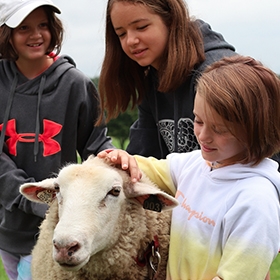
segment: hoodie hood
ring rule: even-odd
[[[205,53],[209,52],[210,51],[222,49],[228,49],[232,51],[236,51],[235,50],[234,46],[233,46],[227,42],[221,34],[212,30],[210,25],[201,20],[197,20],[197,22],[198,24],[203,37],[204,47]]]
[[[67,71],[71,68],[76,67],[76,65],[72,58],[68,56],[61,56],[45,71],[42,74],[31,80],[27,79],[24,75],[19,72],[14,62],[6,60],[3,60],[2,63],[3,71],[1,68],[1,73],[4,73],[6,77],[5,77],[7,85],[11,85],[16,75],[18,76],[18,82],[16,86],[16,92],[24,94],[31,94],[35,95],[38,94],[38,89],[41,80],[44,75],[46,77],[46,81],[44,87],[44,93],[48,92],[55,87],[59,78]]]
[[[65,56],[61,56],[45,71],[37,77],[31,80],[27,79],[21,72],[19,72],[14,62],[6,60],[3,60],[1,66],[4,69],[0,69],[0,73],[4,73],[4,76],[0,78],[6,81],[6,86],[8,89],[10,84],[11,85],[9,90],[10,92],[8,101],[5,112],[1,134],[0,141],[0,155],[2,152],[4,143],[7,124],[12,106],[15,93],[26,95],[38,95],[37,104],[36,116],[33,117],[36,118],[35,138],[34,145],[34,161],[36,161],[37,156],[39,148],[39,144],[40,120],[40,107],[42,95],[48,93],[53,90],[56,86],[61,76],[65,74],[65,72],[74,67],[75,67],[75,63],[71,57]]]
[[[280,201],[280,174],[278,171],[278,164],[276,161],[266,158],[257,165],[255,166],[239,164],[236,164],[216,169],[211,171],[210,175],[212,179],[223,180],[227,181],[232,180],[237,180],[246,179],[254,177],[263,177],[269,180],[275,187]]]

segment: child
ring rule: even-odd
[[[57,173],[62,166],[69,162],[77,162],[77,153],[85,160],[89,154],[95,154],[104,149],[112,147],[110,138],[106,136],[106,126],[94,127],[94,123],[99,115],[99,96],[92,82],[76,68],[72,59],[66,55],[58,57],[61,47],[63,36],[63,27],[61,22],[55,14],[61,11],[49,0],[0,0],[0,52],[2,56],[0,63],[0,128],[1,132],[0,145],[1,152],[0,161],[0,247],[3,264],[10,279],[31,279],[30,271],[31,251],[36,241],[39,226],[45,215],[46,209],[43,205],[34,204],[22,197],[19,192],[19,186],[25,182],[38,181]]]
[[[280,209],[279,205],[280,175],[277,170],[278,163],[268,158],[280,150],[280,80],[272,71],[250,57],[235,56],[230,58],[225,58],[207,68],[198,81],[194,107],[194,131],[201,149],[187,153],[175,153],[168,155],[165,160],[135,156],[139,167],[156,183],[164,190],[175,195],[180,205],[173,210],[167,278],[172,280],[185,279],[197,280],[202,279],[222,279],[227,280],[246,279],[263,280],[267,274],[271,264],[278,253],[280,237]],[[129,168],[133,180],[139,179],[140,174],[133,157],[120,150],[108,151],[107,156],[114,162],[122,164],[123,169]],[[98,156],[105,157],[107,153],[103,152]]]
[[[182,152],[191,151],[198,148],[198,144],[193,133],[193,104],[195,93],[196,76],[207,66],[225,56],[236,55],[234,47],[225,41],[221,34],[214,32],[207,23],[200,20],[194,20],[190,17],[188,9],[183,0],[108,0],[106,15],[106,47],[104,60],[100,75],[99,86],[102,107],[106,112],[109,119],[126,110],[130,100],[133,105],[138,105],[138,119],[132,126],[130,130],[130,142],[127,149],[128,153],[165,158],[170,152]]]

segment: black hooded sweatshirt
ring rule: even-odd
[[[137,107],[139,113],[137,121],[130,127],[130,142],[126,150],[132,154],[139,154],[145,156],[153,156],[159,159],[164,158],[170,153],[175,152],[188,152],[199,148],[196,138],[193,131],[193,118],[194,120],[193,110],[196,82],[197,78],[207,65],[219,60],[223,57],[237,55],[233,46],[226,42],[221,34],[214,32],[208,24],[200,20],[197,20],[203,37],[205,55],[206,59],[194,69],[184,83],[178,87],[178,89],[173,92],[164,93],[157,91],[158,82],[157,75],[157,71],[151,67],[148,75],[149,83],[149,90],[141,104]]]
[[[165,158],[169,153],[176,152],[188,152],[199,148],[193,129],[193,109],[197,79],[206,67],[214,62],[226,57],[237,55],[233,46],[226,42],[222,35],[212,30],[210,25],[200,20],[196,20],[199,26],[203,37],[205,55],[206,59],[193,70],[184,83],[173,92],[164,93],[157,91],[158,82],[157,71],[151,67],[148,76],[149,89],[143,101],[138,107],[138,118],[130,129],[130,142],[126,150],[131,154],[136,154],[144,156],[152,156],[161,159]],[[280,162],[280,152],[272,157],[275,161]],[[280,164],[278,170],[280,173]]]
[[[66,56],[60,56],[45,72],[30,81],[18,71],[15,63],[7,60],[0,60],[0,128],[1,132],[0,145],[1,152],[0,159],[0,248],[10,253],[23,255],[30,254],[31,250],[35,244],[39,226],[45,215],[47,207],[42,204],[33,203],[24,198],[19,192],[20,185],[27,182],[38,181],[54,176],[63,165],[77,161],[77,151],[84,160],[91,154],[96,154],[106,148],[112,148],[111,139],[106,136],[107,130],[105,126],[95,127],[94,124],[98,116],[99,97],[93,83],[75,67],[75,64],[71,58]]]

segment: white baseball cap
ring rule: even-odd
[[[61,12],[57,6],[55,6],[51,0],[0,0],[0,27],[4,24],[5,24],[11,28],[14,28],[18,26],[32,11],[41,6],[46,5],[51,7],[53,11],[59,14],[61,13]]]

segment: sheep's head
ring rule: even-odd
[[[117,228],[125,225],[121,225],[120,216],[123,215],[125,204],[130,203],[135,203],[142,206],[152,194],[153,198],[163,209],[176,207],[177,202],[174,198],[162,192],[150,183],[139,182],[134,184],[130,182],[128,175],[124,176],[125,172],[118,169],[107,164],[102,160],[96,157],[91,157],[82,164],[74,164],[66,166],[61,170],[56,178],[49,179],[36,183],[29,183],[25,184],[20,187],[20,192],[30,200],[42,203],[50,203],[54,199],[58,199],[59,209],[58,213],[59,221],[55,228],[53,236],[53,258],[57,262],[64,268],[70,270],[78,270],[88,262],[91,256],[99,252],[108,248],[118,240]],[[157,205],[154,210],[159,210]]]

